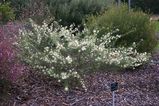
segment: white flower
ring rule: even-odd
[[[49,47],[45,47],[44,50],[48,52],[49,51]]]
[[[68,77],[67,73],[62,72],[61,75],[61,77],[63,80],[68,78],[69,76]]]
[[[63,89],[66,91],[70,90],[69,89],[67,86]]]
[[[83,46],[81,49],[83,51],[87,50],[85,49],[87,48]]]
[[[61,82],[61,80],[58,80],[58,82]]]
[[[96,33],[98,31],[94,30],[93,29],[93,33]]]
[[[119,31],[119,29],[116,29],[116,31]]]
[[[69,64],[72,63],[73,60],[72,59],[70,56],[67,56],[66,59]]]

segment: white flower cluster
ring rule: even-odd
[[[53,29],[54,28],[47,28],[49,27],[45,24],[41,26],[36,25],[32,21],[32,27],[33,27],[32,31],[28,31],[24,29],[24,30],[20,31],[20,35],[21,35],[19,40],[16,44],[22,49],[21,56],[23,60],[34,68],[40,70],[45,74],[47,74],[53,77],[58,79],[60,81],[65,81],[69,80],[70,77],[74,77],[80,80],[80,82],[85,89],[87,88],[86,87],[83,80],[80,75],[84,74],[85,72],[93,70],[95,66],[101,64],[99,63],[103,63],[106,65],[112,65],[125,68],[128,67],[134,67],[138,66],[142,64],[148,60],[150,55],[146,53],[139,53],[132,47],[124,48],[126,47],[119,47],[115,48],[111,46],[116,39],[120,38],[120,35],[115,36],[111,36],[112,33],[107,33],[109,34],[103,35],[99,40],[96,36],[98,32],[97,30],[92,31],[95,32],[92,34],[86,29],[81,32],[79,32],[75,29],[74,31],[72,28],[69,29],[65,27],[61,27]],[[68,85],[66,85],[64,89],[68,90]],[[84,35],[84,37],[81,36]]]

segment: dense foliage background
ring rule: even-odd
[[[155,47],[157,43],[157,41],[155,35],[155,27],[154,23],[150,22],[150,16],[146,14],[141,11],[137,10],[138,11],[134,10],[129,11],[127,6],[126,5],[122,5],[119,7],[112,7],[104,13],[98,16],[92,16],[87,19],[87,25],[90,30],[94,30],[92,29],[97,28],[99,29],[99,37],[103,34],[112,30],[119,29],[119,31],[115,34],[122,35],[122,37],[116,42],[116,46],[129,46],[133,44],[135,41],[137,44],[137,50],[140,52],[152,52]]]
[[[155,14],[159,14],[159,0],[131,0],[132,4],[132,7],[136,8],[140,8],[142,10],[146,12],[149,12]],[[128,0],[121,0],[124,2],[128,2]]]
[[[91,15],[91,14],[93,15],[98,14],[104,10],[108,8],[108,6],[110,6],[112,2],[113,1],[107,0],[48,0],[48,4],[51,14],[53,14],[53,15],[57,21],[61,20],[60,23],[61,24],[65,26],[68,26],[74,23],[76,25],[80,25],[84,19],[85,19],[87,15]]]

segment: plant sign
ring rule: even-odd
[[[111,90],[113,94],[112,93],[113,98],[112,96],[113,100],[112,98],[113,102],[113,106],[115,106],[115,92],[118,88],[118,84],[119,83],[115,82],[111,84]]]
[[[112,92],[117,90],[118,88],[118,83],[116,82],[114,83],[112,83],[111,86],[111,90]]]
[[[131,0],[129,0],[128,2],[129,12],[131,8]]]

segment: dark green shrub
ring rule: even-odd
[[[29,3],[29,0],[5,0],[5,1],[10,3],[15,12],[16,16],[16,19],[20,18],[21,14],[23,14],[23,9],[26,8]]]
[[[57,20],[61,20],[60,24],[68,26],[72,24],[73,23],[77,25],[79,25],[83,22],[82,21],[86,16],[87,15],[92,14],[96,14],[103,10],[107,7],[108,3],[109,5],[111,1],[107,0],[48,0],[48,3],[50,11]]]
[[[22,19],[31,18],[35,18],[33,19],[39,22],[43,21],[46,16],[49,16],[46,14],[48,14],[46,2],[45,0],[6,0],[8,3],[9,1],[12,7],[15,11],[16,17],[16,19]]]
[[[136,9],[136,7],[141,9],[146,12],[151,12],[152,13],[159,14],[159,0],[131,0],[132,2],[132,7],[135,7]],[[121,0],[126,2],[129,0]]]
[[[103,14],[98,16],[92,16],[88,18],[87,26],[92,30],[92,29],[96,28],[100,29],[100,33],[101,35],[107,32],[111,32],[109,31],[112,30],[118,29],[120,30],[116,33],[119,35],[123,35],[122,36],[116,43],[116,46],[129,46],[133,44],[133,42],[136,42],[137,44],[137,50],[140,52],[151,52],[154,48],[156,45],[155,31],[155,27],[151,21],[150,23],[150,19],[149,15],[146,14],[141,11],[133,11],[133,10],[129,12],[128,9],[128,7],[124,5],[120,6],[122,7],[116,7],[116,6],[111,8]]]
[[[0,4],[0,23],[3,24],[11,20],[14,20],[15,17],[13,9],[11,8],[9,3],[3,3],[5,4]]]

